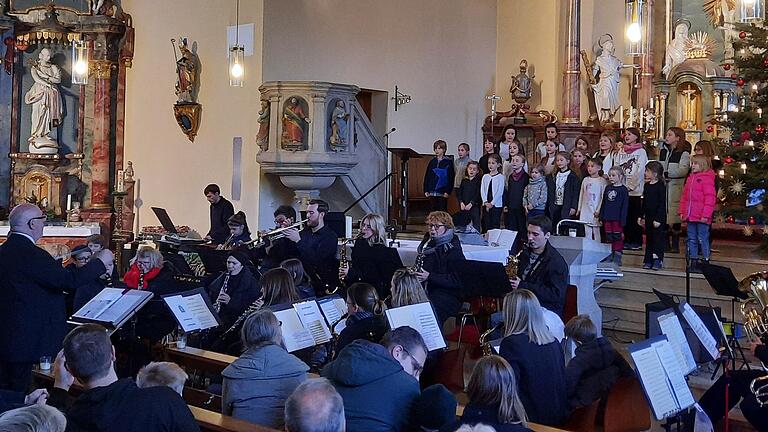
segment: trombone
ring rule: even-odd
[[[301,230],[308,221],[310,219],[304,219],[288,226],[276,229],[262,234],[258,234],[256,239],[245,242],[241,245],[251,249],[259,248],[266,245],[267,241],[271,242],[275,240],[286,236],[286,231],[293,229]]]

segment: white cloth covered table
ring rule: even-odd
[[[504,246],[494,247],[490,246],[468,245],[462,244],[462,248],[464,255],[467,260],[471,260],[489,262],[497,262],[502,264],[506,264],[509,253],[509,248]],[[418,240],[399,240],[400,245],[397,249],[402,261],[405,266],[410,266],[414,265],[417,254],[417,248],[420,243]]]

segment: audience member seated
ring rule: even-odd
[[[530,431],[527,427],[526,411],[518,394],[518,388],[515,373],[509,363],[500,356],[493,355],[480,359],[475,366],[471,375],[468,385],[468,392],[469,402],[466,406],[459,421],[451,427],[446,427],[440,430],[445,432],[454,431],[461,425],[468,426],[483,424],[492,426],[495,431],[503,432]]]
[[[536,216],[528,219],[528,244],[519,258],[518,268],[520,277],[509,281],[513,289],[519,288],[528,290],[534,293],[541,305],[562,317],[565,304],[566,294],[569,278],[569,269],[567,264],[560,254],[548,241],[552,231],[552,222],[545,216]]]
[[[152,362],[141,368],[138,373],[136,379],[136,385],[140,388],[146,388],[160,386],[165,386],[170,388],[183,397],[184,387],[189,375],[177,364],[170,362]]]
[[[207,288],[207,293],[212,304],[218,304],[220,308],[218,314],[222,322],[220,329],[225,329],[215,333],[219,334],[230,327],[235,321],[246,309],[252,303],[262,295],[258,280],[254,276],[250,269],[246,266],[249,261],[246,254],[240,251],[230,251],[226,261],[227,273],[223,273],[209,284]],[[226,289],[222,289],[226,280]]]
[[[454,230],[459,239],[461,244],[474,245],[488,246],[488,242],[478,230],[474,226],[470,214],[466,210],[453,215]]]
[[[284,410],[285,428],[286,432],[345,432],[345,420],[344,403],[341,397],[330,382],[322,377],[308,380],[299,385],[286,401]]]
[[[139,248],[129,268],[124,277],[124,282],[128,288],[152,291],[156,296],[138,312],[136,324],[136,335],[152,342],[158,341],[176,328],[177,324],[164,302],[161,296],[177,292],[178,288],[173,278],[173,271],[170,265],[165,265],[162,254],[157,250],[148,246]]]
[[[456,432],[497,432],[495,428],[484,424],[478,424],[474,426],[462,425],[458,430],[457,428]]]
[[[71,250],[71,262],[65,267],[69,270],[72,270],[80,268],[86,265],[90,258],[93,253],[90,248],[86,245],[80,245]]]
[[[222,408],[223,414],[232,416],[273,428],[283,428],[283,407],[286,400],[298,385],[307,379],[308,366],[296,357],[285,350],[280,322],[271,310],[262,309],[249,316],[244,323],[242,331],[242,341],[247,351],[222,371],[223,381]]]
[[[251,240],[251,234],[248,227],[245,212],[240,211],[229,217],[227,224],[229,231],[229,235],[227,239],[224,243],[217,246],[217,249],[222,250],[232,250],[241,246],[242,244]]]
[[[17,392],[9,390],[0,390],[0,413],[32,404],[45,404],[48,398],[48,391],[45,389],[37,389],[27,395],[22,392]]]
[[[108,261],[105,265],[105,272],[98,278],[78,286],[74,294],[73,307],[73,311],[77,311],[92,299],[105,288],[110,287],[118,287],[123,288],[125,285],[118,279],[113,278],[115,271],[114,261]]]
[[[296,289],[300,298],[305,299],[315,297],[315,292],[300,260],[296,258],[290,258],[280,263],[280,267],[288,270],[293,278]]]
[[[520,396],[530,421],[554,426],[561,424],[568,414],[564,376],[565,364],[562,347],[553,336],[545,324],[538,300],[532,292],[524,289],[518,289],[505,296],[503,305],[505,325],[505,336],[500,345],[500,355],[509,362],[515,373],[519,387]]]
[[[360,233],[354,243],[351,253],[351,266],[339,267],[339,275],[348,287],[357,282],[365,282],[375,287],[380,298],[385,298],[389,295],[390,281],[395,270],[404,266],[396,249],[387,246],[386,223],[380,215],[374,214],[367,214],[360,220]]]
[[[392,308],[396,308],[430,301],[426,292],[418,280],[417,276],[404,267],[395,271],[391,281],[391,298],[390,303]]]
[[[381,431],[405,431],[411,422],[411,407],[420,393],[418,379],[423,369],[427,353],[427,348],[420,334],[410,327],[401,327],[388,332],[384,337],[381,345],[364,340],[358,340],[350,344],[340,352],[337,358],[322,370],[321,375],[329,379],[344,400],[344,408],[348,430],[372,432]]]
[[[200,430],[185,401],[169,387],[138,388],[132,379],[118,379],[114,369],[115,352],[106,329],[96,324],[85,324],[74,329],[64,338],[63,349],[57,357],[54,365],[55,383],[49,399],[49,404],[63,410],[67,416],[67,432],[85,431],[142,432],[159,430],[185,432]],[[84,389],[69,408],[65,409],[69,389],[76,378]]]
[[[336,346],[338,352],[355,340],[364,339],[375,343],[379,342],[388,329],[387,319],[384,315],[386,308],[384,302],[379,299],[376,289],[370,284],[359,282],[349,287],[347,291],[347,311],[346,326],[339,336]]]
[[[0,415],[0,432],[64,432],[68,423],[63,413],[56,408],[42,404],[36,404],[28,406],[14,409]]]
[[[448,318],[456,315],[460,310],[463,297],[463,285],[457,270],[465,259],[459,238],[455,235],[452,217],[448,213],[440,211],[430,212],[426,219],[429,230],[429,238],[426,244],[422,243],[419,248],[424,257],[423,271],[417,274],[420,281],[425,282],[429,297],[436,311],[438,322],[442,326]]]
[[[568,401],[570,410],[588,406],[607,395],[610,388],[619,377],[632,377],[634,373],[628,363],[613,347],[610,341],[604,337],[597,337],[597,330],[589,315],[583,314],[574,317],[568,322],[565,328],[566,337],[573,340],[576,344],[575,355],[568,363],[565,370],[565,379]]]
[[[264,305],[268,307],[292,303],[301,300],[295,286],[293,279],[289,271],[283,268],[276,268],[268,271],[261,278],[262,297]]]
[[[443,384],[435,384],[425,388],[415,402],[412,415],[414,426],[413,430],[424,432],[435,432],[439,431],[444,427],[455,423],[456,419],[457,401],[455,396]]]

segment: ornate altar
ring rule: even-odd
[[[21,202],[34,202],[55,219],[65,220],[68,199],[81,204],[83,221],[102,223],[102,232],[111,232],[113,206],[111,193],[114,188],[116,172],[123,166],[123,122],[126,67],[130,67],[133,55],[133,30],[130,16],[123,11],[119,1],[65,0],[9,0],[5,9],[0,6],[0,31],[3,37],[3,69],[0,73],[0,156],[0,168],[0,207],[9,208]],[[85,47],[86,57],[75,60],[74,42]],[[86,78],[82,84],[73,76],[85,74]]]

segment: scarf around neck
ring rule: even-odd
[[[519,181],[523,174],[524,170],[521,169],[518,173],[515,173],[514,170],[511,174],[511,176],[515,182]]]
[[[628,144],[624,144],[623,150],[624,150],[626,154],[630,154],[642,148],[643,148],[643,146],[642,142],[637,142],[637,143],[629,145]]]
[[[451,242],[454,236],[454,229],[447,229],[445,233],[442,235],[431,239],[424,248],[422,253],[427,254],[432,254],[436,252],[437,248],[442,247],[446,247],[448,250],[451,246]]]

